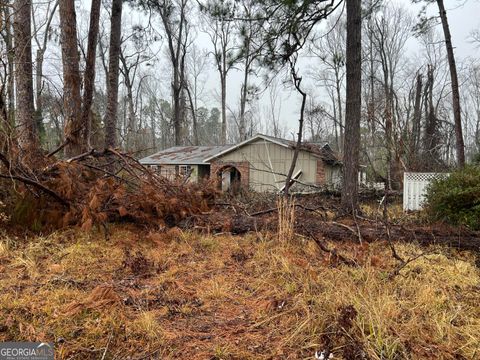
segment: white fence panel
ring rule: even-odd
[[[430,173],[408,172],[404,172],[403,207],[403,211],[412,210],[420,210],[425,199],[426,188],[432,180],[437,179],[448,176],[448,173]]]

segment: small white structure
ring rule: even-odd
[[[443,178],[449,176],[449,173],[431,173],[409,172],[404,172],[403,193],[403,211],[412,210],[421,210],[425,197],[426,191],[428,186],[432,180],[437,179]]]

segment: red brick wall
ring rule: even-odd
[[[218,173],[221,169],[225,167],[232,166],[236,168],[240,173],[240,180],[242,187],[249,187],[250,164],[248,161],[234,162],[224,162],[220,160],[216,160],[211,162],[210,171],[210,178],[218,182]]]
[[[316,184],[319,185],[325,185],[326,180],[325,175],[325,166],[323,160],[317,160],[316,171]]]

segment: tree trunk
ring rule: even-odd
[[[34,116],[34,108],[32,60],[31,33],[31,17],[32,5],[31,0],[16,0],[14,3],[14,28],[15,50],[15,70],[16,92],[16,121],[19,146],[25,151],[31,152],[35,152],[39,150],[39,143],[37,129]]]
[[[43,119],[43,103],[42,99],[43,77],[43,67],[44,53],[43,49],[37,49],[36,56],[36,81],[35,83],[36,87],[35,91],[36,95],[36,101],[35,118],[40,140],[44,136]]]
[[[427,72],[427,80],[425,92],[425,120],[424,151],[424,162],[423,166],[429,171],[436,170],[440,162],[439,151],[438,147],[440,142],[438,130],[438,123],[433,102],[433,87],[434,83],[433,70],[433,66],[429,65]]]
[[[248,35],[248,37],[245,42],[245,64],[243,84],[241,90],[240,108],[239,121],[239,131],[240,141],[246,140],[246,131],[245,116],[246,108],[248,93],[248,80],[250,69],[250,36],[252,35]]]
[[[125,79],[125,85],[127,89],[127,105],[128,111],[127,134],[127,151],[134,151],[138,150],[137,147],[136,134],[137,128],[134,102],[133,97],[133,92],[132,85],[129,80]]]
[[[7,133],[8,125],[8,113],[7,108],[6,93],[5,84],[1,84],[0,87],[0,152],[4,152],[3,144],[4,146],[5,136],[3,136]]]
[[[192,123],[193,133],[194,145],[198,146],[199,144],[198,130],[197,113],[197,109],[195,104],[188,84],[187,83],[186,89],[187,95],[188,97],[191,110],[192,118]]]
[[[45,136],[45,128],[43,124],[43,98],[42,94],[43,88],[43,69],[44,57],[47,47],[51,25],[51,23],[58,7],[58,2],[55,2],[52,9],[48,5],[47,14],[48,16],[45,23],[43,39],[41,42],[38,36],[37,29],[35,25],[35,19],[33,19],[34,31],[33,38],[35,39],[37,46],[35,63],[36,61],[36,67],[35,96],[36,102],[35,117],[40,141],[41,143]]]
[[[185,101],[183,92],[185,87],[185,64],[184,62],[185,50],[181,44],[178,44],[176,51],[171,53],[171,58],[173,69],[172,95],[173,99],[173,118],[175,137],[175,146],[183,145],[185,141],[185,135],[184,131],[185,125]]]
[[[226,73],[222,72],[221,73],[221,114],[222,118],[221,129],[221,144],[225,146],[227,139],[227,130],[226,109]]]
[[[345,123],[344,158],[342,199],[342,205],[345,210],[350,211],[356,211],[358,204],[358,176],[359,162],[360,140],[361,95],[361,32],[362,28],[361,7],[361,0],[346,0],[347,22],[346,66],[346,100]]]
[[[86,65],[84,75],[84,83],[83,100],[81,118],[81,122],[84,126],[84,130],[82,134],[82,141],[89,149],[91,146],[90,138],[91,134],[92,123],[91,116],[91,108],[93,103],[93,99],[95,76],[95,66],[97,43],[99,28],[100,11],[101,5],[101,0],[92,0],[91,8],[87,50]]]
[[[456,144],[457,165],[462,168],[465,164],[464,143],[462,129],[461,114],[460,99],[458,79],[456,66],[451,37],[447,16],[443,0],[437,0],[441,20],[444,34],[451,78],[452,96],[454,117]]]
[[[186,109],[187,108],[186,89],[187,86],[185,76],[185,60],[187,51],[185,42],[180,44],[181,53],[179,66],[180,84],[180,129],[181,139],[183,140],[183,144],[189,143],[188,135],[188,127]],[[185,31],[186,36],[189,33]]]
[[[14,74],[14,70],[15,54],[13,46],[12,33],[12,26],[10,10],[9,8],[10,6],[9,2],[4,6],[5,22],[5,39],[7,55],[8,63],[8,78],[7,82],[8,112],[7,117],[9,132],[13,129],[14,125],[14,119],[15,97]]]
[[[414,106],[413,118],[412,125],[412,136],[410,146],[410,168],[416,169],[418,165],[419,145],[420,134],[421,128],[421,100],[423,83],[422,82],[422,74],[417,74],[415,95]]]
[[[295,88],[299,93],[302,97],[301,107],[300,111],[299,124],[297,136],[297,140],[292,161],[290,165],[288,173],[285,180],[284,195],[286,197],[288,197],[290,188],[292,184],[292,178],[296,165],[302,142],[303,127],[304,121],[304,117],[306,102],[307,95],[301,88],[301,82],[302,78],[297,76],[295,68],[295,64],[291,64],[291,72]]]
[[[124,84],[127,91],[127,97],[126,97],[128,112],[128,117],[126,125],[126,147],[127,151],[134,151],[136,148],[136,128],[137,130],[136,122],[135,109],[133,97],[133,79],[130,78],[130,74],[131,67],[129,67],[126,60],[123,55],[122,51],[120,51],[120,60],[122,64],[122,72],[124,80]],[[137,64],[138,62],[138,56],[137,58]]]
[[[108,84],[107,89],[107,105],[105,117],[105,148],[113,148],[117,146],[116,133],[118,100],[119,68],[119,64],[121,40],[122,0],[113,0],[112,2],[110,39],[109,56]]]
[[[343,122],[342,101],[341,94],[341,83],[340,79],[339,70],[337,66],[335,69],[336,92],[337,97],[338,115],[338,122],[340,130],[340,136],[339,140],[338,147],[343,150],[343,139],[344,135]]]
[[[240,142],[246,140],[246,132],[245,117],[246,105],[248,93],[247,85],[248,77],[248,70],[245,70],[244,75],[244,82],[241,89],[240,110],[238,128],[239,126],[239,132]]]
[[[152,113],[150,116],[151,128],[151,132],[152,140],[151,138],[152,146],[152,152],[156,152],[157,148],[156,137],[156,124],[155,117]]]
[[[77,43],[76,17],[74,0],[62,0],[59,4],[60,15],[62,58],[64,86],[64,106],[65,126],[64,131],[66,144],[65,149],[65,156],[71,157],[79,154],[85,150],[85,144],[83,143],[81,135],[83,130],[83,126],[80,115],[81,109],[80,83],[81,81],[79,69],[79,53]]]
[[[180,81],[178,78],[178,69],[174,71],[174,78],[172,86],[173,106],[173,116],[174,116],[173,120],[174,124],[175,140],[175,146],[180,146],[182,143],[181,132],[182,134],[181,113],[181,105],[180,96],[181,90]]]
[[[373,30],[369,28],[369,69],[370,73],[369,75],[370,97],[368,107],[368,121],[371,128],[373,140],[374,138],[375,130],[376,126],[375,121],[375,83],[374,85],[375,77],[375,72],[374,63],[375,61],[373,53]]]
[[[414,151],[418,153],[418,143],[420,138],[421,120],[421,100],[423,84],[422,78],[422,74],[417,74],[416,85],[414,105],[413,122],[413,141]]]

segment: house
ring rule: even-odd
[[[164,176],[185,175],[189,174],[193,181],[208,177],[218,179],[224,190],[241,185],[257,191],[281,191],[285,185],[285,181],[296,147],[296,142],[261,134],[257,134],[251,138],[235,145],[223,146],[198,146],[176,147],[170,148],[140,160],[142,164],[152,166]],[[295,169],[292,176],[298,188],[336,187],[340,184],[342,163],[329,145],[322,146],[315,143],[303,143],[300,149]]]
[[[196,181],[210,177],[210,164],[204,161],[208,158],[231,147],[227,146],[177,146],[166,149],[149,156],[141,159],[140,163],[153,169],[159,174],[168,178],[172,179],[178,176],[185,176],[188,174],[191,181]]]
[[[216,176],[228,170],[231,175],[230,180],[239,179],[242,185],[247,186],[257,191],[279,191],[283,189],[285,182],[294,154],[296,143],[288,140],[259,134],[207,158],[206,162],[210,163],[211,168],[210,172]],[[328,187],[340,183],[341,163],[332,150],[328,145],[322,146],[312,143],[304,143],[301,147],[292,177],[300,184],[307,187],[311,185]]]

